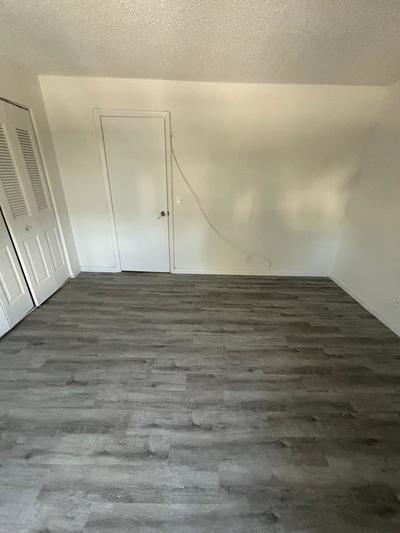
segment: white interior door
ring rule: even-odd
[[[14,243],[21,260],[33,295],[37,304],[41,303],[60,287],[69,276],[55,217],[30,117],[28,110],[0,101],[0,200],[6,220],[14,239]]]
[[[3,218],[0,213],[0,304],[5,314],[10,327],[12,327],[20,321],[34,306],[29,290],[24,277],[17,257]]]
[[[164,118],[159,116],[102,116],[101,121],[117,236],[121,266],[121,270],[164,272],[170,272],[169,255],[167,186],[166,165],[166,144]]]

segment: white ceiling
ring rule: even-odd
[[[400,0],[0,0],[0,53],[9,60],[40,74],[101,76],[162,79],[283,83],[313,83],[385,85],[400,79]]]

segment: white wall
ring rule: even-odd
[[[219,229],[242,250],[268,258],[268,262],[236,251],[214,234],[201,215],[183,180],[174,168],[174,193],[183,197],[183,206],[174,208],[175,266],[179,271],[252,272],[276,274],[329,275],[337,247],[337,227],[344,211],[365,144],[378,115],[384,89],[360,87],[238,84],[41,76],[40,80],[61,173],[81,266],[87,269],[112,270],[115,266],[110,223],[107,210],[105,190],[93,115],[93,108],[144,110],[167,110],[171,112],[175,151],[182,167],[201,199],[206,212]]]
[[[388,88],[380,121],[367,151],[353,190],[352,199],[346,214],[341,233],[341,245],[339,249],[334,274],[334,279],[379,318],[400,335],[400,84],[396,84]]]
[[[0,64],[0,97],[20,104],[30,108],[38,131],[40,147],[43,155],[48,173],[48,178],[54,195],[62,229],[73,273],[76,274],[80,271],[79,263],[74,242],[65,198],[53,145],[48,125],[46,113],[43,102],[41,90],[37,76],[32,75],[1,59]]]

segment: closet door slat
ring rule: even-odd
[[[2,125],[0,123],[0,180],[2,184],[6,198],[8,202],[11,213],[14,219],[24,216],[28,214],[28,210],[20,182],[9,147],[5,131]]]

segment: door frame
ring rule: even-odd
[[[113,247],[115,262],[113,266],[106,269],[102,269],[102,271],[121,272],[121,265],[117,235],[117,231],[111,189],[110,179],[108,170],[103,129],[101,119],[103,117],[122,117],[145,118],[162,118],[164,126],[165,150],[166,182],[166,189],[168,220],[168,237],[169,259],[169,272],[175,272],[174,250],[173,197],[172,163],[171,154],[171,136],[170,115],[170,111],[128,110],[101,108],[94,108],[94,117],[99,150],[102,170],[104,181],[107,207],[111,228]]]
[[[38,155],[42,166],[45,182],[50,196],[49,200],[51,203],[60,237],[61,243],[70,277],[74,279],[75,275],[72,269],[65,238],[57,205],[55,201],[55,197],[51,182],[49,178],[50,174],[44,155],[43,145],[39,133],[34,111],[32,106],[16,102],[0,95],[0,100],[4,102],[18,107],[27,111],[29,115],[37,146]],[[41,305],[35,296],[33,288],[30,283],[25,264],[21,255],[18,243],[12,227],[12,220],[8,220],[8,215],[3,211],[3,217],[10,235],[13,246],[17,253],[18,258],[35,307],[39,307]]]

